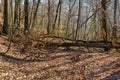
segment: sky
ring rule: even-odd
[[[41,2],[45,2],[45,0],[41,0]]]

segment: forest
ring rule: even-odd
[[[120,78],[120,0],[0,0],[0,80],[119,80]]]

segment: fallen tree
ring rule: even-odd
[[[45,44],[46,46],[57,47],[90,47],[103,48],[120,48],[120,43],[117,42],[115,43],[108,41],[84,41],[80,40],[73,43],[71,42],[57,43],[59,42],[48,42]]]
[[[44,43],[44,46],[49,47],[89,47],[104,48],[120,48],[120,42],[105,41],[104,40],[98,41],[89,41],[79,40],[75,40],[67,38],[55,36],[42,36],[41,38],[43,39],[39,40],[36,41],[40,42]],[[56,41],[58,42],[54,41],[54,39],[61,39],[62,41],[63,42]],[[44,41],[44,38],[49,38],[47,39],[51,38],[50,42],[48,39],[48,41]]]

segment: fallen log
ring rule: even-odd
[[[46,36],[41,36],[42,39],[43,37],[43,39],[39,40],[36,41],[41,42],[44,44],[39,44],[39,46],[44,46],[52,48],[53,47],[90,47],[103,48],[107,50],[107,48],[120,48],[120,42],[114,42],[114,45],[113,42],[109,41],[89,41],[79,40],[75,40],[67,38],[60,37],[56,36],[48,35],[44,35]],[[59,41],[57,41],[51,40],[53,39],[57,39],[55,40],[59,39],[63,40],[63,41],[59,43]],[[44,41],[44,37],[45,38],[47,38],[49,39],[46,41]],[[52,39],[50,40],[49,41],[50,38]]]
[[[54,42],[49,42],[44,45],[53,47],[55,46],[56,47],[90,47],[103,48],[120,48],[120,43],[116,42],[117,43],[112,44],[112,42],[108,41],[97,41],[99,42],[93,41],[81,41],[73,43],[69,42],[62,43]]]

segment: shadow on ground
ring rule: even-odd
[[[109,76],[108,76],[102,80],[120,80],[120,71],[119,71],[117,72],[116,72],[112,74]]]
[[[46,54],[49,55],[53,55],[48,58],[42,59],[32,59],[18,58],[11,56],[7,54],[0,53],[0,57],[1,55],[3,59],[7,59],[5,60],[10,63],[12,62],[14,63],[15,61],[20,62],[26,62],[24,63],[26,64],[21,67],[16,67],[17,69],[16,73],[20,73],[29,77],[28,75],[30,75],[30,76],[36,74],[43,74],[41,75],[36,75],[31,79],[36,80],[50,80],[51,77],[52,79],[53,80],[79,80],[81,76],[86,79],[89,80],[90,78],[95,80],[97,79],[93,79],[97,76],[95,75],[102,75],[100,74],[105,73],[110,70],[115,69],[119,67],[120,67],[119,64],[116,68],[116,62],[120,62],[115,59],[114,60],[110,60],[113,59],[110,55],[102,54],[99,55],[99,53],[95,55],[93,55],[95,54],[90,52],[86,52],[83,50],[71,50],[69,51],[63,50],[59,51],[52,51]],[[109,76],[108,76],[101,80],[115,80],[120,79],[120,71],[119,71],[115,73],[114,73]],[[99,63],[103,63],[104,61],[104,64],[99,65]],[[47,64],[45,65],[43,67],[43,64]],[[16,64],[17,66],[20,64]],[[13,66],[15,65],[13,64],[12,64]],[[96,63],[98,64],[93,64]],[[98,71],[93,71],[96,70]],[[8,65],[7,67],[9,67]],[[26,79],[28,80],[30,79]],[[100,80],[99,78],[98,80]],[[98,62],[99,61],[101,62]],[[59,78],[61,79],[58,79]]]

